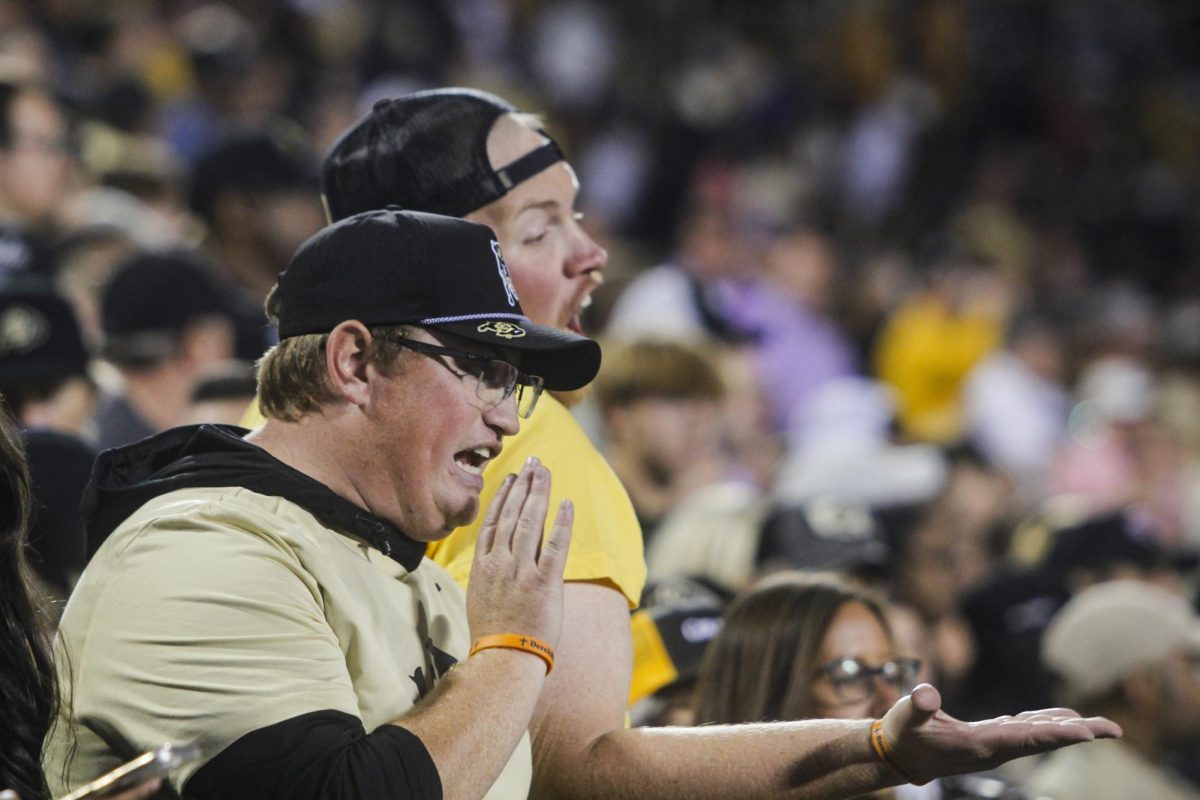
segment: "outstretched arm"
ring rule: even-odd
[[[951,716],[941,709],[941,696],[933,686],[922,684],[909,696],[901,699],[882,719],[882,731],[892,746],[897,767],[915,782],[926,782],[936,777],[989,769],[1012,759],[1035,754],[1098,738],[1113,738],[1121,736],[1121,729],[1116,723],[1101,717],[1083,718],[1072,709],[1058,708],[1022,712],[1016,715],[974,722],[964,722]]]
[[[870,742],[870,720],[814,720],[752,725],[624,729],[621,723],[630,668],[628,614],[622,595],[599,584],[568,583],[565,592],[564,622],[559,665],[547,680],[534,718],[534,798],[696,798],[704,800],[731,798],[822,798],[847,797],[906,782],[902,775],[879,759]],[[896,704],[884,718],[885,732],[898,762],[917,780],[989,768],[1007,760],[1090,739],[1121,735],[1118,727],[1104,719],[1080,719],[1074,712],[1058,709],[972,723],[957,720],[940,710],[940,696],[933,687],[923,686]]]

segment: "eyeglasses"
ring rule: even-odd
[[[454,360],[452,364],[440,359],[435,359],[469,385],[473,385],[475,395],[481,403],[481,410],[488,411],[498,406],[516,392],[517,398],[517,410],[520,418],[528,418],[532,413],[543,390],[544,382],[540,376],[524,374],[514,365],[509,362],[477,354],[468,353],[406,338],[392,340],[395,344],[432,357],[444,356]]]
[[[828,678],[838,700],[843,703],[852,703],[864,701],[874,695],[875,679],[879,678],[903,694],[909,693],[912,689],[921,666],[920,660],[913,658],[896,658],[886,661],[877,667],[871,667],[858,658],[844,658],[831,661],[818,667],[818,672]]]

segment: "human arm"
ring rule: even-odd
[[[628,681],[628,650],[612,644],[628,638],[628,621],[620,595],[597,584],[566,584],[563,634],[555,673],[548,678],[534,718],[534,798],[743,798],[762,797],[823,798],[853,796],[906,781],[878,759],[869,742],[870,720],[826,720],[696,728],[625,729],[620,726],[622,701],[612,699]],[[984,769],[1010,759],[1097,737],[1120,735],[1115,725],[1104,720],[1081,720],[1062,708],[973,723],[960,722],[940,711],[940,695],[926,685],[898,703],[885,717],[886,733],[896,745],[896,754],[917,780]]]
[[[209,762],[187,785],[185,797],[257,797],[324,798],[481,797],[498,777],[527,727],[547,666],[530,653],[507,650],[488,650],[455,665],[416,706],[368,733],[359,718],[329,710],[307,714],[247,735]],[[570,536],[571,506],[560,508],[551,538],[538,554],[549,482],[546,469],[528,464],[518,481],[507,483],[488,511],[484,545],[476,553],[476,576],[467,604],[473,635],[522,632],[555,645],[560,621],[562,565]]]
[[[447,798],[482,797],[505,765],[529,723],[548,670],[540,658],[523,651],[495,647],[477,653],[450,671],[427,700],[394,722],[421,738],[437,767]],[[476,546],[468,598],[468,615],[473,641],[488,635],[519,633],[556,645],[561,625],[562,572],[571,533],[572,511],[569,503],[560,504],[553,531],[543,547],[538,548],[549,496],[550,474],[534,461],[526,465],[518,479],[504,484],[488,511]]]

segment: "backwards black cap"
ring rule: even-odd
[[[473,341],[520,351],[523,371],[541,376],[550,390],[578,389],[592,380],[600,367],[600,348],[593,340],[532,322],[524,315],[495,234],[485,225],[449,217],[390,208],[358,214],[324,228],[300,246],[286,271],[281,274],[274,294],[279,302],[279,338],[329,331],[345,320],[357,320],[368,326],[408,324],[431,328]]]
[[[494,94],[468,89],[436,89],[377,102],[370,113],[336,142],[322,163],[321,186],[333,221],[361,212],[393,205],[403,208],[460,217],[496,201],[514,187],[564,158],[558,146],[552,140],[496,171],[488,159],[486,141],[492,126],[498,117],[518,110]]]

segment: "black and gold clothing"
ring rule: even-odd
[[[66,609],[59,635],[60,672],[75,715],[60,720],[48,741],[46,767],[52,790],[59,795],[126,760],[98,731],[111,724],[140,751],[168,742],[195,741],[206,758],[172,777],[184,798],[368,798],[441,797],[441,785],[432,760],[419,738],[392,721],[415,705],[469,648],[464,594],[443,569],[424,558],[424,545],[243,440],[241,429],[203,426],[178,429],[101,456],[90,489],[90,536],[108,537],[87,568]],[[487,797],[526,797],[532,769],[527,734]]]

